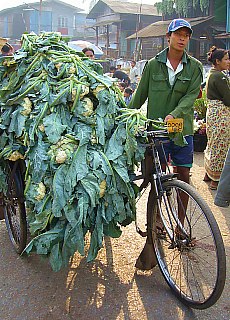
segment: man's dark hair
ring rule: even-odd
[[[119,86],[123,87],[124,88],[128,87],[127,86],[127,84],[123,82],[119,82]]]
[[[82,51],[84,54],[88,51],[91,51],[94,55],[94,50],[93,49],[89,47],[85,47]]]
[[[117,68],[113,66],[111,66],[110,69],[110,71],[116,70]]]
[[[133,90],[132,89],[128,87],[129,88],[125,88],[125,92],[129,94],[130,96],[133,92]]]
[[[3,54],[4,52],[6,54],[10,52],[10,46],[8,44],[6,44],[4,45],[3,46],[1,50]]]

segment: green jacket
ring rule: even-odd
[[[168,47],[146,63],[141,79],[135,94],[128,107],[140,109],[148,97],[147,113],[147,117],[151,119],[165,118],[169,113],[175,118],[184,118],[184,126],[183,135],[193,135],[193,125],[194,113],[193,104],[198,95],[203,77],[203,68],[201,63],[197,60],[184,52],[182,59],[183,66],[183,70],[176,75],[175,81],[172,87],[169,82],[168,71],[166,64]]]

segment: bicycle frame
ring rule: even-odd
[[[152,182],[154,187],[159,213],[167,233],[172,243],[175,243],[175,231],[173,227],[172,216],[176,223],[176,224],[180,229],[185,237],[188,239],[190,238],[179,219],[177,214],[169,204],[166,198],[162,185],[163,182],[177,178],[177,174],[171,172],[166,156],[165,151],[163,145],[164,144],[169,142],[168,135],[167,131],[148,131],[147,135],[150,141],[146,146],[146,148],[151,148],[151,153],[153,158],[153,162],[154,172],[152,176],[151,187],[152,189]],[[166,166],[165,172],[163,172],[159,154],[158,148],[161,148],[165,162]],[[167,226],[167,222],[163,215],[161,206],[163,201],[166,209],[167,215],[171,228]],[[145,235],[146,233],[141,231],[137,225],[136,227],[137,232],[141,234],[141,235]],[[136,176],[135,180],[142,179],[144,175],[139,175],[141,176]],[[190,231],[191,230],[191,226],[185,213],[185,217],[189,226]],[[181,241],[187,241],[186,239]]]

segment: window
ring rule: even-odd
[[[58,19],[58,27],[60,28],[64,28],[68,27],[68,18],[67,17],[59,16]]]

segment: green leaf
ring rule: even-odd
[[[57,113],[53,113],[47,116],[43,119],[43,123],[45,127],[45,132],[47,135],[50,142],[55,144],[56,143],[60,140],[62,134],[66,128],[66,125],[62,125],[62,121],[60,115]]]
[[[18,107],[11,115],[11,121],[8,130],[8,132],[15,132],[16,137],[20,137],[21,136],[25,126],[26,117],[19,112],[21,112],[23,108],[22,107]]]
[[[61,217],[62,215],[62,210],[66,205],[68,201],[69,197],[67,192],[65,188],[66,184],[66,178],[68,170],[68,167],[65,165],[61,165],[54,174],[52,190],[53,188],[53,198],[52,211],[55,217]]]
[[[60,249],[60,245],[58,242],[56,245],[55,243],[51,250],[50,254],[49,259],[52,269],[56,272],[60,270],[62,266],[62,257]]]
[[[113,222],[115,221],[112,221],[108,224],[104,224],[103,228],[105,236],[109,236],[113,238],[119,238],[121,236],[122,232],[120,229],[120,227]]]
[[[43,141],[41,137],[39,137],[37,144],[30,149],[27,156],[31,161],[30,162],[31,168],[31,172],[33,179],[34,182],[36,183],[40,182],[43,177],[46,173],[48,167],[48,163],[47,162],[48,158],[47,154],[49,145]]]
[[[73,156],[73,157],[72,161],[67,170],[65,180],[66,178],[66,189],[69,193],[70,194],[72,193],[74,188],[77,184],[78,181],[83,179],[88,173],[88,167],[86,158],[87,152],[87,145],[83,145],[78,147]]]
[[[98,180],[93,173],[89,173],[87,176],[81,179],[81,183],[85,190],[88,194],[90,198],[91,202],[91,207],[95,207],[98,202],[99,198],[100,189],[99,185]]]
[[[124,150],[123,142],[126,135],[125,129],[123,128],[117,128],[110,139],[105,153],[106,155],[109,160],[114,160],[123,154]]]

